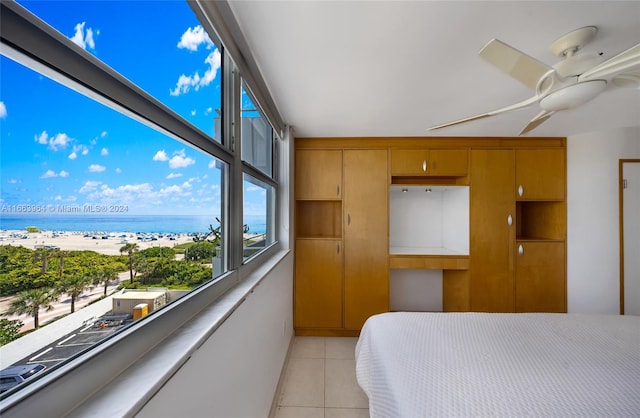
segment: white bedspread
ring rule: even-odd
[[[358,382],[369,398],[370,417],[400,418],[470,416],[543,417],[589,416],[606,417],[640,416],[640,316],[598,316],[563,314],[408,313],[388,313],[371,317],[365,324],[356,347],[356,369]]]

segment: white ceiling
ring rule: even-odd
[[[479,57],[478,52],[490,39],[497,38],[551,66],[560,59],[549,51],[549,45],[561,35],[583,26],[594,25],[599,28],[595,38],[582,52],[603,52],[603,58],[609,58],[640,42],[640,1],[526,1],[326,1],[301,0],[291,1],[257,1],[235,0],[230,4],[274,99],[286,123],[293,126],[297,137],[372,136],[515,136],[539,110],[537,106],[435,131],[426,131],[428,127],[500,108],[533,96],[533,92]],[[526,136],[569,136],[585,132],[602,131],[624,126],[640,125],[640,89],[617,88],[611,85],[596,99],[577,108],[558,113]]]

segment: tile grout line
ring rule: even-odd
[[[327,356],[326,346],[327,338],[323,336],[323,358],[324,356],[323,363],[323,389],[324,393],[323,400],[323,417],[327,418],[326,417],[326,399],[327,395],[326,378]]]

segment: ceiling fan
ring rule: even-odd
[[[553,53],[563,59],[553,66],[549,66],[496,39],[492,39],[480,50],[479,55],[484,59],[512,77],[534,90],[535,95],[527,100],[495,110],[474,116],[428,128],[433,130],[476,120],[523,108],[537,104],[542,109],[522,130],[519,135],[526,134],[547,120],[557,112],[576,107],[598,96],[610,83],[622,87],[640,87],[640,43],[603,62],[598,54],[576,53],[595,36],[598,27],[588,26],[575,30],[564,35],[551,44],[550,48]]]

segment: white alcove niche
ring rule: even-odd
[[[439,255],[469,255],[469,186],[409,186],[395,185],[390,187],[389,197],[390,201],[389,213],[390,213],[389,230],[390,254]]]

